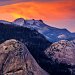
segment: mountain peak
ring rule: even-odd
[[[36,25],[39,24],[43,24],[43,21],[41,20],[29,19],[31,20],[26,20],[23,18],[19,18],[15,20],[14,20],[13,24],[14,23],[21,26],[25,24],[32,24]]]
[[[26,19],[23,18],[18,18],[14,21],[22,21]]]
[[[23,18],[19,18],[15,20],[14,20],[13,24],[14,23],[21,26],[25,23],[25,19]]]

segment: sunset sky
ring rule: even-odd
[[[69,31],[74,32],[75,32],[75,0],[0,0],[0,20],[4,20],[11,21],[16,20],[14,19],[19,18],[21,17],[27,19],[39,19],[37,20],[41,19],[44,20],[45,23],[51,26],[61,28],[67,28]]]

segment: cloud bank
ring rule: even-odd
[[[3,5],[1,6],[0,7],[0,11],[1,9],[0,14],[0,20],[4,20],[13,21],[14,19],[22,17],[22,18],[29,19],[41,19],[47,22],[47,23],[57,27],[64,28],[66,27],[67,28],[72,31],[75,31],[75,0],[59,0],[61,1],[57,0],[2,0],[2,1],[0,0],[0,5]]]
[[[69,1],[73,2],[75,0],[0,0],[0,6],[12,4],[22,2],[58,2]]]

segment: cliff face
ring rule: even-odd
[[[12,39],[10,40],[8,40],[1,44],[0,45],[0,75],[48,75],[43,69],[39,67],[39,66],[28,50],[24,44],[16,40]]]
[[[57,74],[57,75],[61,74],[62,75],[75,75],[75,40],[72,41],[62,40],[61,41],[53,43],[49,48],[45,50],[45,55],[46,53],[47,58],[49,58],[50,63],[49,64],[51,65],[50,69],[52,67],[53,68],[52,73],[53,74],[55,75]],[[56,74],[55,74],[54,74],[54,70],[55,72]]]

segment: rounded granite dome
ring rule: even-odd
[[[12,40],[8,40],[1,44],[0,45],[0,75],[50,75],[48,73],[41,68],[31,54],[27,48],[23,43],[18,41],[14,39],[10,39]]]
[[[14,23],[18,25],[23,26],[25,23],[25,19],[23,18],[19,18],[17,19],[12,23]]]
[[[52,70],[52,74],[53,75],[75,75],[75,45],[73,41],[61,40],[61,41],[53,43],[49,48],[45,50],[45,54],[49,60],[48,61],[49,63],[47,64],[49,64],[51,68],[48,68]],[[55,70],[55,74],[54,72]],[[53,68],[54,69],[52,69],[52,68]]]
[[[75,57],[75,44],[74,44],[70,41],[65,40],[61,40],[61,41],[53,43],[45,52],[45,54],[49,57],[47,58],[52,58],[53,61],[57,61],[59,63],[63,63],[69,65],[75,65],[75,59],[74,61]]]

